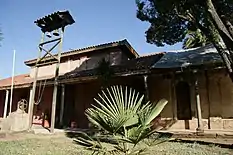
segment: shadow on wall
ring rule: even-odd
[[[65,63],[72,63],[70,65],[71,70],[73,67],[74,69],[64,74],[65,76],[69,76],[71,78],[76,75],[86,73],[86,76],[89,76],[94,73],[90,72],[90,70],[91,70],[98,67],[100,61],[104,59],[110,62],[110,65],[114,65],[119,64],[122,58],[122,54],[120,49],[116,48],[113,49],[109,48],[110,49],[96,51],[93,53],[84,53],[72,58],[71,56],[71,60],[73,60],[69,62],[67,59]],[[89,73],[88,71],[89,69]]]

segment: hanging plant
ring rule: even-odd
[[[105,60],[104,58],[100,61],[99,62],[97,69],[97,73],[98,77],[101,81],[103,85],[103,87],[108,86],[109,82],[112,77],[114,73],[111,67],[110,66],[110,62]]]

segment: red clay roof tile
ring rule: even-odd
[[[31,79],[29,74],[22,74],[20,75],[14,76],[14,85],[18,85],[29,84],[32,82],[32,79]],[[0,80],[0,87],[4,87],[11,86],[12,80],[12,78],[10,77],[5,79]]]

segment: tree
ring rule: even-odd
[[[159,115],[166,105],[168,101],[162,98],[157,104],[153,104],[149,102],[144,103],[144,95],[141,95],[131,88],[124,87],[120,86],[113,86],[108,88],[99,95],[99,99],[94,99],[98,105],[92,105],[92,108],[88,108],[86,111],[86,115],[91,123],[105,131],[109,135],[107,139],[111,139],[115,141],[114,148],[116,148],[107,152],[121,152],[125,154],[140,154],[144,149],[135,150],[136,145],[141,142],[147,138],[156,131],[151,128],[153,120]],[[87,140],[83,138],[79,137],[76,141],[85,146],[91,147],[95,150],[104,152],[106,151],[99,141],[97,142],[92,138],[87,136]]]
[[[102,83],[102,84],[103,87],[107,87],[109,85],[109,81],[110,81],[114,73],[113,68],[112,70],[110,62],[105,60],[105,58],[103,58],[103,59],[99,61],[97,69],[97,73],[98,77]]]
[[[186,37],[183,42],[183,48],[186,49],[200,47],[204,46],[210,43],[210,42],[206,36],[198,29],[195,31],[187,30]]]
[[[233,58],[233,28],[232,24],[233,20],[233,0],[137,0],[137,16],[140,20],[149,22],[151,24],[149,28],[146,33],[147,42],[159,46],[164,46],[165,44],[172,45],[178,42],[182,42],[186,36],[186,31],[196,31],[199,29],[204,36],[213,44],[219,53],[223,60],[226,66],[230,76],[233,82],[233,66],[232,62]]]

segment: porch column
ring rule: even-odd
[[[4,111],[3,118],[6,118],[7,114],[8,98],[9,98],[9,90],[6,90],[5,100]]]
[[[33,88],[30,88],[30,95],[28,105],[28,116],[29,114],[28,121],[29,121],[28,128],[29,130],[31,128],[33,120],[33,106],[35,106],[31,104],[35,104],[34,103],[33,99],[34,101],[33,94]]]
[[[61,101],[60,114],[60,126],[64,125],[63,124],[63,120],[64,110],[65,94],[65,86],[63,83],[61,86]]]
[[[210,93],[209,89],[210,91],[209,86],[209,75],[207,70],[205,70],[205,74],[206,86],[207,95],[208,109],[208,129],[210,129],[210,124],[211,110],[211,106],[210,103],[211,105],[210,100]]]
[[[173,111],[172,109],[173,114],[173,118],[174,120],[178,120],[177,117],[177,105],[176,92],[175,88],[176,86],[175,75],[173,72],[172,76],[170,88],[170,97],[171,99],[170,100],[172,104],[172,107]]]
[[[148,75],[145,75],[143,76],[144,80],[145,94],[146,100],[149,101],[149,96],[148,83]]]
[[[196,130],[199,132],[204,132],[202,118],[201,109],[200,100],[200,96],[198,92],[198,81],[196,78],[195,83],[195,87],[196,101],[196,106],[197,114],[198,124],[198,128]]]

